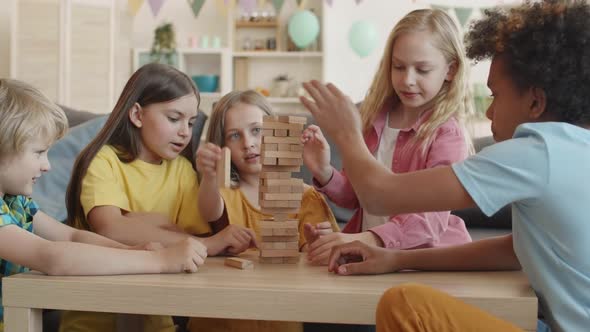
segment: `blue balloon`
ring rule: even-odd
[[[361,57],[365,57],[373,51],[377,44],[378,38],[378,34],[377,30],[374,25],[370,22],[361,20],[353,23],[349,31],[349,43],[354,52]]]
[[[317,38],[319,33],[319,21],[316,15],[308,10],[302,10],[295,13],[290,19],[288,25],[288,33],[295,45],[300,48],[305,48]]]

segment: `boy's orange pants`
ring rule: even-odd
[[[384,293],[378,305],[376,314],[377,332],[402,331],[406,332],[415,331],[426,331],[439,332],[456,331],[501,332],[523,331],[510,323],[495,317],[475,307],[465,303],[447,294],[426,286],[414,284],[404,284],[390,289]]]

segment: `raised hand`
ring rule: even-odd
[[[366,274],[379,274],[398,271],[400,266],[399,261],[399,251],[379,247],[366,244],[360,241],[352,242],[336,246],[333,248],[329,258],[328,267],[328,271],[341,275]]]
[[[174,273],[183,272],[192,273],[197,272],[199,267],[203,265],[207,256],[207,248],[198,240],[191,238],[186,239],[166,248],[161,249],[155,252],[159,254],[163,262],[163,273]]]
[[[343,148],[346,143],[346,139],[351,135],[362,135],[361,121],[359,112],[351,100],[332,84],[325,85],[315,80],[303,84],[303,86],[313,99],[313,101],[302,96],[300,99],[302,103],[312,114],[319,125],[334,141],[339,147]]]
[[[196,154],[196,166],[197,170],[202,176],[210,178],[216,178],[216,167],[217,163],[221,158],[221,148],[213,143],[207,143],[200,146]]]
[[[302,132],[301,141],[304,145],[303,150],[303,161],[305,165],[310,171],[315,179],[322,185],[325,185],[331,178],[333,170],[330,164],[330,147],[321,130],[317,125],[311,125]]]

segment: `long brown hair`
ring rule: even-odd
[[[391,80],[393,47],[398,37],[403,34],[412,31],[427,31],[431,33],[436,48],[440,50],[448,63],[455,62],[457,69],[453,79],[449,82],[445,82],[435,98],[434,111],[428,120],[418,130],[415,138],[425,148],[432,139],[437,128],[454,116],[462,126],[465,117],[473,112],[470,89],[468,84],[469,72],[464,48],[459,29],[451,17],[443,11],[436,9],[421,9],[412,11],[401,19],[391,31],[379,66],[361,107],[361,116],[363,124],[363,132],[370,130],[375,119],[384,106],[392,98],[395,106],[401,101],[395,92]],[[464,129],[464,133],[468,147],[467,133]]]
[[[132,124],[129,118],[128,111],[137,103],[143,107],[153,104],[171,101],[193,93],[200,105],[200,94],[192,80],[185,74],[170,66],[152,63],[142,67],[133,74],[125,86],[112,112],[103,127],[94,139],[85,147],[76,160],[66,194],[66,205],[68,213],[67,224],[82,229],[90,229],[80,201],[82,183],[91,162],[104,145],[112,145],[117,151],[119,159],[126,163],[131,162],[137,158],[140,152],[141,140],[139,129]],[[193,148],[190,143],[182,154],[192,160]]]
[[[210,116],[208,129],[205,141],[213,143],[221,147],[225,147],[225,118],[226,114],[230,109],[238,104],[244,104],[253,105],[262,110],[265,115],[273,115],[272,107],[265,97],[253,90],[248,90],[244,91],[233,91],[223,96],[214,106]],[[233,162],[231,165],[231,176],[232,186],[236,187],[239,186],[239,173]]]

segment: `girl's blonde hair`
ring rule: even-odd
[[[214,106],[209,119],[209,123],[206,137],[206,141],[221,147],[225,147],[225,120],[226,114],[230,109],[238,104],[244,104],[253,105],[261,109],[265,115],[273,115],[272,107],[265,97],[253,90],[248,90],[244,91],[233,91],[223,96]],[[239,186],[239,173],[233,162],[231,165],[231,176],[232,186],[236,187]]]
[[[96,136],[81,152],[75,162],[66,195],[66,205],[68,213],[67,224],[74,227],[84,229],[90,229],[80,201],[82,183],[91,162],[104,145],[110,145],[116,148],[118,157],[122,161],[128,163],[138,158],[141,144],[140,130],[130,121],[128,112],[136,103],[143,107],[153,104],[168,102],[189,95],[194,95],[197,100],[197,110],[200,103],[200,94],[192,80],[185,74],[171,66],[154,63],[143,66],[132,75],[126,84],[114,108],[103,127]],[[182,154],[192,161],[194,152],[193,146],[190,142]]]
[[[5,156],[22,152],[24,148],[31,140],[40,138],[45,139],[51,142],[60,138],[66,133],[68,126],[68,120],[63,110],[39,91],[30,85],[20,81],[8,79],[0,79],[0,156]]]
[[[448,63],[456,63],[456,71],[452,80],[444,83],[440,91],[434,98],[434,111],[428,120],[419,128],[415,137],[416,142],[421,142],[424,148],[434,139],[434,134],[437,128],[454,116],[462,126],[465,117],[473,112],[472,100],[468,82],[469,71],[465,54],[464,47],[458,27],[451,17],[443,11],[435,9],[422,9],[410,12],[397,23],[389,35],[382,59],[369,90],[361,106],[361,115],[364,133],[370,130],[377,115],[382,109],[388,100],[393,99],[395,107],[401,101],[396,94],[391,81],[393,46],[399,36],[405,33],[416,31],[427,31],[431,33],[434,45],[444,56]],[[465,138],[469,147],[467,133],[464,129]]]

